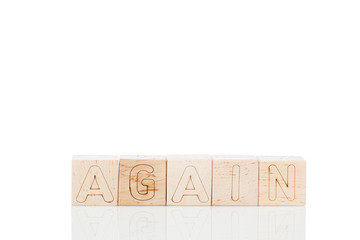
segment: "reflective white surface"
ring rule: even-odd
[[[305,240],[305,207],[78,207],[72,206],[72,240],[98,240],[102,239],[111,240],[129,240],[148,240],[152,239],[161,240],[165,239],[172,240],[206,240],[210,239],[219,240],[255,240],[259,239],[274,240]]]

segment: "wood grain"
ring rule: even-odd
[[[300,157],[266,156],[259,156],[259,205],[280,206],[305,205],[306,199],[306,164],[304,159]]]
[[[210,155],[169,155],[167,158],[167,205],[193,206],[202,205],[211,205],[211,182],[212,160]]]
[[[112,206],[117,205],[118,185],[119,161],[117,156],[74,156],[72,163],[72,205],[95,206]]]
[[[166,156],[153,156],[135,155],[133,156],[120,156],[120,166],[119,189],[118,205],[130,206],[133,205],[166,205]]]
[[[213,186],[212,191],[212,205],[230,205],[234,206],[238,205],[249,206],[254,206],[258,205],[258,161],[255,156],[227,155],[216,155],[212,156],[213,162],[213,175],[212,182]]]

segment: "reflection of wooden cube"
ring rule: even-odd
[[[210,155],[169,155],[167,158],[167,204],[172,205],[211,205],[211,184],[212,160]]]
[[[265,207],[259,207],[259,234],[257,239],[266,240],[305,240],[305,207],[301,206],[291,207],[293,206],[285,206],[281,207],[271,206],[267,206]]]
[[[215,207],[211,209],[212,217],[212,240],[258,240],[258,231],[259,209],[258,207],[250,207],[245,206],[241,207]],[[260,240],[292,240],[287,238],[279,239],[270,239],[265,237]]]
[[[209,207],[193,207],[189,206],[187,207],[171,207],[167,209],[167,240],[209,240],[213,239],[211,230],[212,228],[212,223],[211,219],[212,209]],[[223,240],[222,238],[219,239]]]
[[[119,189],[118,205],[166,205],[166,156],[134,156],[120,156],[120,166]]]
[[[117,156],[74,156],[72,163],[72,205],[97,206],[104,206],[117,205],[119,161]]]
[[[120,240],[118,225],[118,212],[116,207],[110,206],[73,206],[72,209],[72,221],[71,219],[72,227],[72,235],[71,240],[98,240],[102,239],[111,240]]]
[[[126,207],[120,207],[118,213],[118,226],[117,230],[120,234],[120,236],[117,240],[166,240],[166,213],[167,209],[165,207],[151,206],[128,206]],[[104,238],[100,237],[96,239],[82,239],[85,240],[109,240]],[[76,238],[71,240],[77,240]]]
[[[217,155],[212,157],[213,159],[213,177],[212,182],[213,186],[212,191],[212,205],[251,205],[255,206],[258,205],[258,161],[255,156],[237,156],[225,155],[223,156]]]
[[[300,157],[258,157],[259,161],[259,205],[305,205],[306,197],[306,167],[305,160]]]

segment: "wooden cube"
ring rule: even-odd
[[[118,205],[125,205],[129,206],[134,205],[166,205],[166,156],[139,156],[120,156],[120,166],[119,189]]]
[[[119,165],[119,161],[117,156],[74,156],[72,163],[72,205],[95,206],[110,206],[117,205],[118,187]]]
[[[305,205],[306,199],[306,167],[305,160],[300,157],[274,157],[264,156],[262,157],[258,157],[259,161],[259,205],[266,205],[273,206],[280,205],[284,206],[289,205]]]
[[[229,205],[238,206],[242,205],[247,206],[258,206],[258,161],[255,156],[246,156],[216,155],[211,158],[213,158],[212,199],[212,205]]]
[[[211,182],[212,160],[210,155],[169,155],[167,158],[167,204],[170,205],[192,206],[203,205],[211,205]]]

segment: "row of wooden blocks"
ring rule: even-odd
[[[264,206],[274,206],[305,205],[306,193],[306,164],[304,159],[300,157],[224,155],[177,155],[157,156],[133,155],[131,156],[74,156],[72,163],[72,204],[87,206],[107,206],[122,205],[126,206],[145,205],[197,206],[201,205]]]

